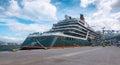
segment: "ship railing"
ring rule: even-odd
[[[73,26],[78,26],[80,28],[84,28],[80,26],[75,24],[70,24],[68,25],[61,26],[53,27],[54,28],[66,27]]]
[[[79,20],[75,18],[74,18],[70,19],[64,20],[59,21],[59,23],[70,22],[75,22]]]
[[[60,35],[64,33],[60,32],[51,32],[49,33],[37,34],[31,34],[27,37],[34,37],[47,35]]]
[[[66,28],[62,29],[54,29],[56,30],[52,29],[51,31],[63,30],[71,29],[80,31],[81,32],[86,33],[86,32],[76,28]]]
[[[31,37],[40,36],[43,34],[31,34],[27,37]]]
[[[78,22],[81,26],[90,31],[94,33],[95,33],[94,30],[91,30],[89,25],[88,25],[86,21],[85,24],[86,25],[82,25],[80,24],[82,23]]]
[[[80,39],[86,40],[86,38],[76,37],[77,36],[65,35],[64,33],[60,32],[53,32],[51,33],[45,33],[41,35],[43,36],[47,36],[54,35],[58,35],[62,36],[75,38]]]
[[[49,33],[45,33],[41,35],[44,36],[57,35],[62,36],[75,38],[80,39],[86,40],[86,38],[76,37],[77,36],[66,35],[62,32],[53,32]]]
[[[61,26],[53,27],[53,29],[56,28],[64,27],[75,26],[79,27],[81,29],[85,29],[83,30],[87,31],[84,27],[74,24],[69,25]],[[52,30],[52,29],[51,28],[51,30]]]
[[[71,33],[78,34],[76,35],[87,36],[84,34],[82,34],[71,31]]]
[[[43,33],[42,36],[47,35],[62,35],[64,33],[60,32],[51,32],[49,33]]]

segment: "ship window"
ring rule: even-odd
[[[73,38],[70,38],[66,37],[66,40],[73,40]]]
[[[67,38],[66,36],[66,40],[69,40],[68,36]]]

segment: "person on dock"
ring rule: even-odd
[[[102,43],[102,47],[105,47],[106,46],[105,43]]]

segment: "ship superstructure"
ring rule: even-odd
[[[47,49],[45,48],[60,47],[67,47],[82,46],[88,46],[92,44],[91,41],[96,41],[97,39],[98,37],[99,39],[99,34],[98,34],[90,28],[88,24],[85,22],[84,17],[81,13],[80,18],[72,18],[71,16],[65,15],[65,19],[58,22],[59,23],[53,24],[52,30],[51,28],[49,31],[42,33],[34,33],[29,35],[23,43],[21,47],[22,49],[37,48],[43,48]]]

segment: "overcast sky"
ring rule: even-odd
[[[79,18],[80,13],[81,14],[84,14],[85,18],[85,21],[96,30],[101,30],[102,27],[105,27],[105,29],[116,30],[120,30],[120,0],[0,0],[0,40],[8,41],[9,42],[23,42],[23,40],[27,37],[29,33],[38,32],[43,32],[49,30],[52,26],[52,24],[56,23],[60,20],[64,19],[64,16],[65,14],[70,15],[70,16]]]

